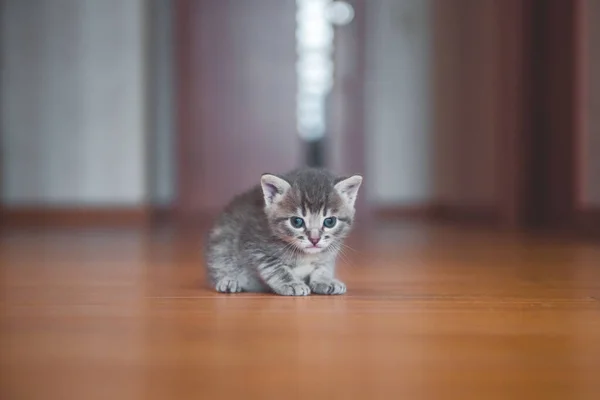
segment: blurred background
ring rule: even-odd
[[[444,220],[525,229],[537,227],[597,231],[600,226],[600,27],[592,22],[600,19],[600,0],[8,0],[1,0],[0,153],[2,224],[151,222],[190,219],[214,214],[232,195],[257,183],[262,172],[283,172],[301,165],[326,166],[341,174],[360,173],[366,177],[359,209],[363,218]]]

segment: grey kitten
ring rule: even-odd
[[[209,278],[218,292],[273,292],[280,295],[305,296],[311,293],[332,295],[346,293],[346,285],[334,277],[336,256],[351,228],[355,212],[354,205],[362,179],[358,174],[347,178],[338,178],[326,170],[309,168],[302,168],[281,176],[262,174],[260,185],[236,197],[225,209],[209,233],[206,251],[206,262]]]

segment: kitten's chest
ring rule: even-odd
[[[299,279],[305,280],[313,271],[316,267],[314,260],[310,259],[302,259],[298,260],[296,264],[292,269],[293,274]]]

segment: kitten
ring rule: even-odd
[[[280,295],[305,296],[311,293],[333,295],[346,293],[346,285],[334,277],[335,259],[344,239],[350,231],[355,213],[354,204],[363,178],[357,174],[348,178],[338,178],[324,169],[302,168],[281,176],[262,174],[260,184],[247,192],[236,197],[225,209],[210,232],[207,240],[206,261],[209,278],[218,292],[273,292]]]

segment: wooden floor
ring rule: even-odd
[[[589,244],[445,227],[388,226],[355,235],[338,271],[349,287],[347,296],[286,298],[269,295],[219,295],[204,286],[198,235],[166,232],[60,230],[4,232],[0,240],[1,303],[0,330],[0,400],[57,399],[295,399],[600,399],[600,247]]]

